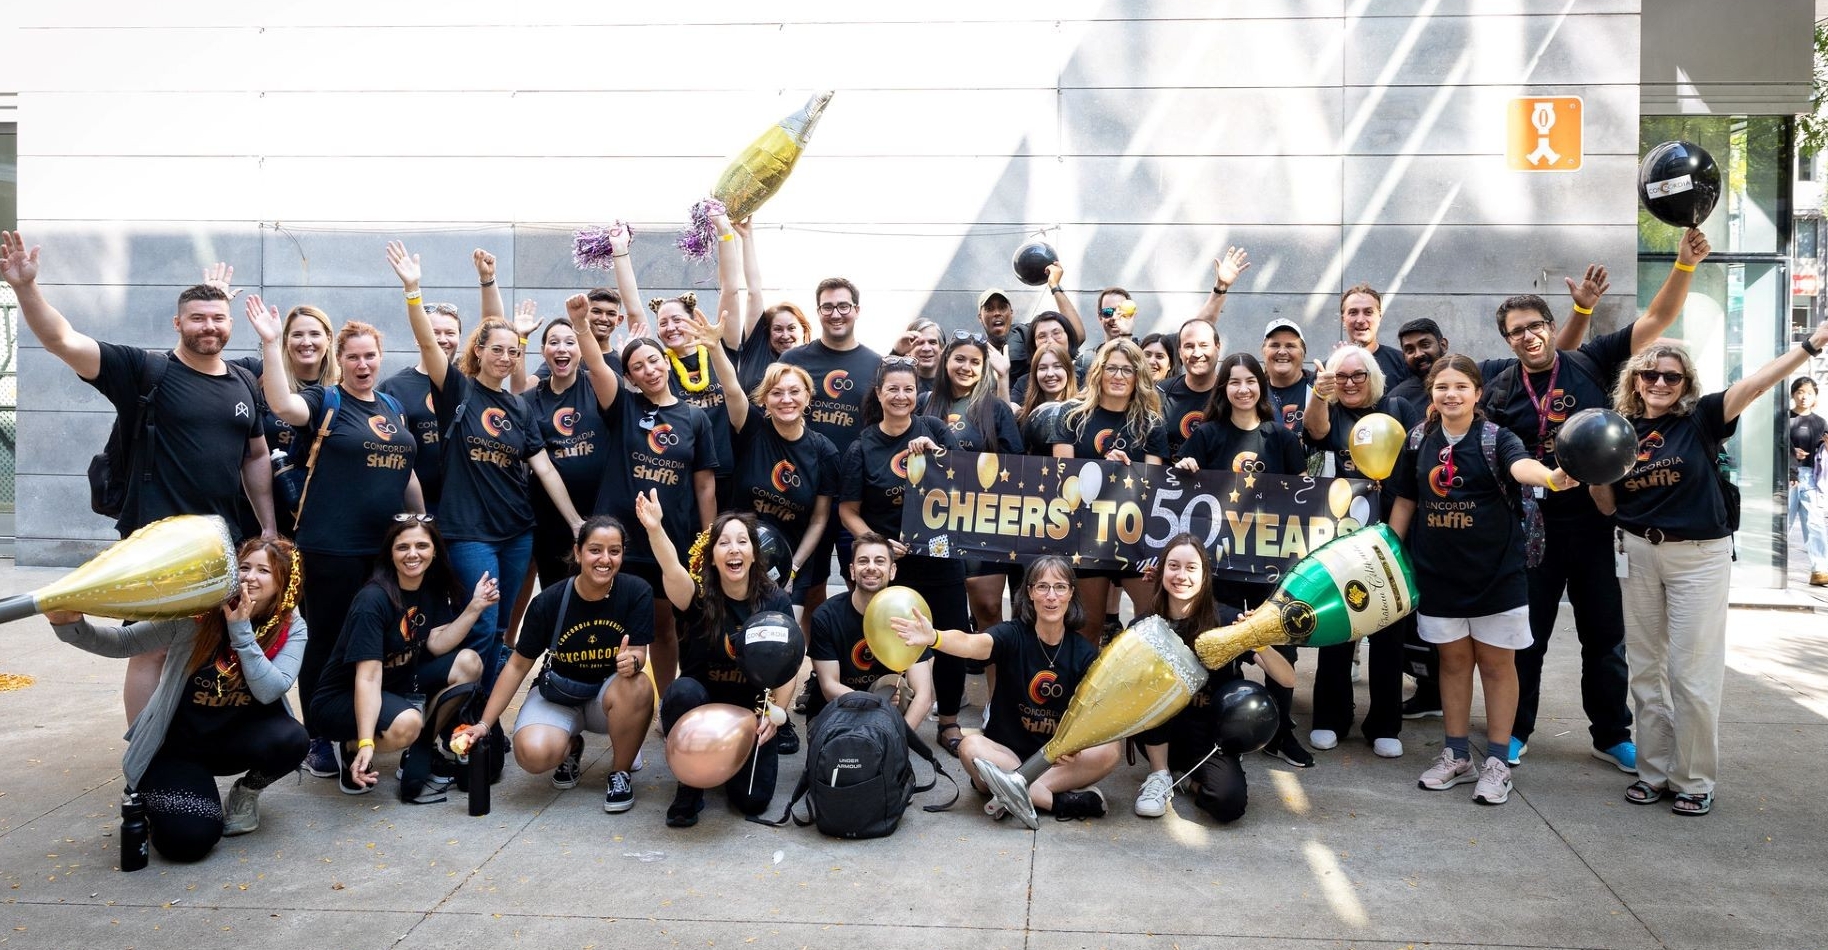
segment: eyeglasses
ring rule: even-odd
[[[1653,385],[1660,381],[1667,385],[1672,386],[1686,382],[1686,375],[1679,371],[1660,371],[1651,369],[1649,370],[1639,370],[1636,374],[1638,379],[1648,385]]]
[[[856,310],[856,305],[850,302],[820,304],[817,309],[823,315],[831,315],[835,313],[839,315],[848,316]]]
[[[1136,375],[1137,371],[1135,367],[1126,365],[1106,365],[1104,368],[1104,373],[1115,378],[1128,378]]]
[[[1519,341],[1527,335],[1542,335],[1553,325],[1550,321],[1537,320],[1505,331],[1504,336],[1509,340],[1513,342]]]
[[[952,338],[954,342],[969,342],[981,346],[988,346],[988,338],[981,334],[974,334],[964,329],[954,330]]]
[[[1348,383],[1354,385],[1359,385],[1364,383],[1368,378],[1368,371],[1360,371],[1349,373],[1340,372],[1335,374],[1337,382]]]
[[[516,359],[520,358],[522,354],[522,350],[517,347],[505,347],[501,345],[490,345],[484,349],[490,356],[499,358],[505,356],[511,359]]]
[[[423,309],[429,313],[434,313],[448,316],[457,317],[459,312],[456,306],[446,303],[423,304]]]
[[[1038,583],[1030,585],[1030,589],[1037,594],[1044,595],[1064,596],[1070,594],[1073,588],[1070,584],[1055,582],[1053,583]]]
[[[435,520],[434,516],[427,514],[406,512],[395,514],[392,519],[396,523],[416,522],[422,524],[432,524]]]

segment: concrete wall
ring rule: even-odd
[[[711,275],[680,264],[669,234],[735,151],[819,87],[838,93],[794,179],[758,219],[768,296],[805,302],[819,277],[844,273],[864,289],[867,339],[879,343],[914,314],[967,324],[978,289],[1012,283],[1007,258],[1028,234],[1043,233],[1063,251],[1072,288],[1118,283],[1138,292],[1142,330],[1190,315],[1212,281],[1211,260],[1231,243],[1246,246],[1254,263],[1225,309],[1228,336],[1254,349],[1259,327],[1277,315],[1302,321],[1317,343],[1336,338],[1336,293],[1361,279],[1390,290],[1389,321],[1436,316],[1460,348],[1485,355],[1501,349],[1488,317],[1497,298],[1534,289],[1564,299],[1561,277],[1595,260],[1611,264],[1616,298],[1603,324],[1628,319],[1634,288],[1639,16],[1636,0],[1257,0],[1253,2],[1066,0],[1027,20],[1028,8],[944,2],[914,8],[843,3],[545,4],[536,9],[429,2],[366,4],[45,4],[9,13],[0,89],[18,89],[22,228],[44,246],[47,293],[86,332],[120,342],[167,344],[174,293],[218,258],[281,307],[305,301],[385,328],[396,366],[411,358],[396,286],[380,254],[385,238],[403,236],[428,262],[430,295],[475,308],[467,251],[485,245],[501,256],[504,291],[554,314],[565,293],[595,281],[569,265],[569,228],[619,217],[634,221],[644,291],[680,290]],[[88,511],[81,470],[112,418],[100,397],[29,341],[21,360],[20,562],[73,563],[110,534]],[[1516,95],[1581,95],[1585,102],[1585,165],[1576,173],[1520,173],[1505,168],[1505,103]]]

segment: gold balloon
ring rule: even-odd
[[[991,490],[996,483],[1000,465],[998,457],[995,453],[986,452],[979,455],[977,463],[977,474],[980,485],[984,490]]]
[[[1385,413],[1373,413],[1360,419],[1349,434],[1349,453],[1355,466],[1367,478],[1378,480],[1388,477],[1393,470],[1402,450],[1406,434],[1400,422]]]
[[[214,516],[183,515],[165,518],[144,526],[67,575],[31,593],[0,599],[0,623],[51,610],[73,611],[131,621],[183,618],[203,613],[220,605],[239,586],[238,567],[232,537],[224,520]]]
[[[731,221],[739,221],[751,215],[778,191],[790,174],[833,95],[832,91],[822,91],[813,95],[801,109],[766,130],[737,156],[723,172],[712,191],[713,196],[725,204]]]
[[[927,468],[927,462],[925,454],[914,454],[910,453],[907,459],[906,464],[909,482],[917,485],[923,478]]]
[[[758,718],[756,712],[729,704],[714,703],[700,706],[684,714],[666,735],[665,752],[668,767],[680,783],[695,788],[713,788],[727,782],[739,772],[754,750],[758,729]]]
[[[1053,737],[1041,750],[1049,761],[1159,726],[1177,714],[1205,684],[1208,674],[1193,652],[1161,617],[1149,617],[1122,632],[1105,646],[1078,685]]]
[[[1073,475],[1066,477],[1061,484],[1060,497],[1067,502],[1070,508],[1078,508],[1081,501],[1080,487],[1078,476]]]
[[[1353,494],[1351,486],[1346,480],[1334,480],[1331,485],[1328,492],[1328,505],[1334,519],[1345,517],[1348,513]]]
[[[915,663],[926,648],[907,644],[895,631],[890,623],[893,618],[911,618],[918,614],[931,623],[932,613],[923,596],[909,587],[891,586],[877,593],[867,606],[864,617],[865,639],[872,654],[883,666],[896,672],[902,672]]]

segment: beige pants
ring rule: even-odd
[[[1645,783],[1699,796],[1713,791],[1718,770],[1718,725],[1724,675],[1725,632],[1732,561],[1732,539],[1652,543],[1635,535],[1621,532],[1629,570],[1620,583],[1625,619],[1625,647],[1635,722],[1638,774]]]

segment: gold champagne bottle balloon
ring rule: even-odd
[[[1248,650],[1274,645],[1327,646],[1362,639],[1416,610],[1418,598],[1412,568],[1393,531],[1381,523],[1333,539],[1299,562],[1262,606],[1240,622],[1200,634],[1194,646],[1201,662],[1210,669],[1218,669]]]
[[[777,192],[791,172],[834,94],[828,90],[814,94],[801,109],[769,128],[740,153],[723,172],[712,191],[713,197],[723,203],[731,219],[737,222],[750,216]]]
[[[33,592],[0,600],[0,622],[7,622],[51,610],[67,610],[131,621],[171,619],[193,616],[219,606],[240,585],[232,535],[223,519],[213,516],[182,515],[158,520],[141,528],[64,577]]]

